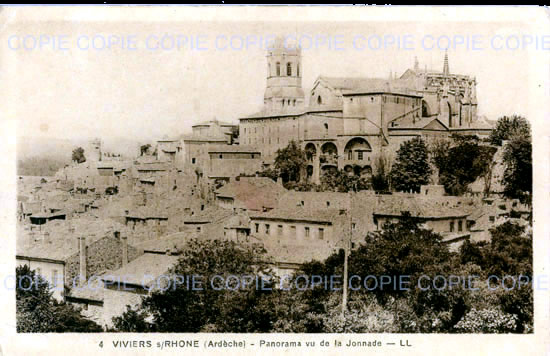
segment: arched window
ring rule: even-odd
[[[318,104],[322,104],[322,100],[321,96],[318,96],[317,101]]]
[[[287,65],[287,76],[292,76],[292,67],[290,62],[288,62]]]
[[[280,70],[280,62],[277,62],[276,65],[276,75],[279,76],[281,75]]]

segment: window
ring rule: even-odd
[[[305,204],[305,202],[303,201],[301,201],[301,206],[304,206]]]
[[[309,227],[305,227],[305,237],[309,237],[310,235],[310,229]]]
[[[283,225],[278,225],[278,235],[281,236],[283,235]]]
[[[351,151],[348,151],[348,160],[352,160],[353,158],[353,151],[349,150]]]
[[[199,225],[196,229],[197,232],[200,233],[202,229],[201,228]]]
[[[270,226],[269,224],[265,224],[265,233],[269,235],[270,233]]]
[[[462,232],[463,228],[463,223],[461,219],[459,222],[458,220],[458,231],[461,232]]]
[[[319,228],[318,231],[319,240],[320,238],[321,240],[324,239],[324,230],[323,228]]]
[[[222,159],[223,157],[223,155],[221,153],[219,156],[219,159]]]
[[[297,75],[299,78],[300,74],[300,66],[298,62],[297,67]]]
[[[495,217],[494,216],[490,216],[489,219],[489,221],[493,223],[494,221],[495,223]]]
[[[454,232],[454,221],[453,221],[451,222],[450,223],[450,232]]]
[[[318,104],[322,104],[322,100],[321,96],[318,96],[317,101]]]
[[[196,162],[196,158],[192,158],[192,164],[195,164]]]
[[[290,62],[288,63],[287,64],[287,76],[291,76],[292,74],[292,67]]]
[[[327,207],[330,207],[330,201],[327,201],[326,204]]]
[[[276,75],[279,76],[281,75],[280,66],[280,62],[277,62],[276,65]]]
[[[363,153],[362,151],[358,151],[358,160],[363,160]]]
[[[356,224],[354,223],[352,223],[352,229],[355,230],[356,226]]]
[[[255,225],[255,232],[258,233],[259,231],[259,225],[257,222]]]
[[[289,236],[293,237],[296,237],[296,226],[290,226],[290,231],[291,235]]]
[[[57,270],[55,269],[53,270],[52,271],[52,284],[54,288],[57,287]]]

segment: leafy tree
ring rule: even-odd
[[[460,259],[462,263],[474,263],[480,266],[484,278],[491,276],[497,277],[502,281],[504,276],[512,276],[517,279],[522,278],[522,284],[511,285],[506,288],[501,287],[495,292],[487,292],[495,295],[499,299],[495,302],[502,311],[513,316],[516,321],[514,333],[531,332],[533,325],[533,285],[527,281],[532,281],[533,276],[532,263],[532,236],[525,233],[524,227],[511,222],[506,222],[490,230],[491,238],[490,243],[469,243],[462,246],[460,253]]]
[[[398,191],[410,191],[419,192],[421,185],[428,184],[431,173],[431,168],[428,159],[428,150],[423,140],[419,136],[412,139],[401,144],[390,174],[393,188]]]
[[[385,192],[389,191],[389,166],[386,160],[383,156],[379,156],[376,161],[375,173],[373,175],[371,179],[372,187],[375,191],[380,192]]]
[[[151,145],[151,144],[140,145],[140,156],[147,155],[148,155],[152,146]]]
[[[512,115],[511,117],[505,116],[498,119],[496,127],[492,131],[489,137],[489,141],[494,145],[502,146],[502,140],[508,140],[515,136],[519,136],[530,137],[530,125],[527,120],[523,117],[518,115]]]
[[[139,308],[135,310],[129,309],[120,317],[113,319],[114,324],[118,331],[190,332],[208,331],[213,332],[268,332],[274,320],[273,310],[269,305],[269,300],[265,298],[271,294],[269,282],[264,288],[257,288],[254,282],[244,288],[241,284],[238,289],[236,284],[224,285],[221,289],[218,281],[229,281],[231,276],[243,276],[258,277],[262,274],[270,274],[266,267],[263,247],[256,245],[241,245],[231,241],[191,240],[177,264],[170,272],[172,276],[200,276],[201,282],[200,287],[192,288],[183,283],[164,290],[157,290],[143,300]]]
[[[323,174],[321,178],[321,190],[324,191],[346,192],[353,191],[357,191],[369,189],[370,185],[367,179],[354,175],[349,174],[343,170],[335,170],[333,171],[329,171]]]
[[[507,333],[514,332],[517,327],[517,317],[514,315],[506,313],[495,307],[481,310],[472,309],[456,324],[454,328],[457,332],[464,333]]]
[[[127,305],[126,311],[120,316],[113,318],[113,325],[114,329],[109,331],[132,332],[152,332],[152,324],[147,321],[147,313],[143,310],[136,310]]]
[[[84,149],[82,147],[78,147],[72,151],[72,161],[74,161],[78,163],[84,163],[86,160],[84,153]]]
[[[286,148],[277,150],[277,154],[275,160],[275,168],[282,177],[284,182],[292,181],[299,182],[302,175],[302,171],[305,169],[306,161],[306,154],[295,141],[290,141]]]
[[[530,136],[518,136],[511,138],[505,148],[503,158],[505,169],[503,178],[504,188],[503,194],[510,198],[517,198],[524,202],[530,203],[530,197],[532,193],[532,146]]]
[[[480,144],[479,140],[476,136],[462,135],[453,135],[451,141],[442,141],[437,143],[432,146],[431,151],[432,161],[439,171],[439,183],[444,185],[446,192],[452,195],[461,195],[468,191],[468,185],[474,182],[480,177],[484,177],[486,185],[485,190],[489,189],[487,179],[490,183],[492,165],[492,161],[496,148]]]
[[[83,317],[78,310],[71,305],[56,301],[52,296],[52,292],[48,282],[38,275],[26,265],[16,268],[16,306],[17,328],[17,332],[99,332],[103,331],[102,327],[94,322]]]

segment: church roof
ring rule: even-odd
[[[320,76],[317,81],[323,81],[333,88],[340,91],[344,94],[351,94],[371,92],[389,92],[407,95],[416,95],[415,86],[414,81],[406,79],[389,79],[377,78],[355,77],[328,77]]]
[[[432,117],[428,117],[414,118],[409,116],[400,120],[395,120],[395,126],[388,127],[389,130],[396,129],[432,129],[445,131],[448,129],[446,125],[436,118]]]

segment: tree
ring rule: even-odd
[[[511,222],[506,222],[490,230],[491,236],[490,243],[481,242],[464,244],[460,252],[460,261],[464,264],[473,263],[480,266],[484,278],[491,276],[498,277],[502,282],[505,276],[513,276],[517,279],[522,278],[523,283],[510,286],[508,290],[504,288],[489,292],[498,298],[495,303],[502,312],[507,313],[507,321],[512,317],[516,321],[513,325],[506,323],[507,328],[513,327],[516,333],[531,332],[533,327],[533,284],[524,282],[533,280],[533,261],[532,236],[525,233],[524,227]],[[477,320],[480,318],[471,316],[467,318]],[[492,308],[490,305],[482,308]],[[468,328],[474,324],[469,323]],[[497,330],[493,332],[503,332]],[[500,318],[501,321],[506,319]]]
[[[370,187],[370,185],[367,179],[354,175],[349,174],[343,170],[335,170],[326,172],[321,178],[321,190],[325,191],[344,192],[366,190]]]
[[[37,274],[26,265],[17,267],[16,272],[16,312],[17,332],[99,332],[103,331],[102,327],[94,322],[83,317],[77,309],[71,305],[64,303],[60,303],[53,298],[51,288],[47,281]]]
[[[530,203],[530,197],[532,193],[532,146],[530,136],[524,136],[516,135],[510,139],[505,148],[503,158],[505,169],[503,179],[504,189],[503,194],[510,198],[517,198],[524,202]]]
[[[384,156],[379,155],[376,160],[376,165],[375,172],[371,179],[372,187],[375,191],[380,192],[385,192],[389,191],[389,177],[390,175],[388,171],[389,165],[387,161]]]
[[[451,141],[444,141],[438,142],[431,147],[431,158],[433,163],[437,168],[439,172],[439,183],[444,185],[446,192],[452,195],[461,195],[468,191],[468,185],[476,181],[479,177],[483,177],[486,186],[485,190],[489,189],[487,180],[490,181],[493,157],[496,151],[495,147],[480,144],[478,137],[470,135],[453,135]]]
[[[275,168],[283,178],[283,182],[293,181],[297,182],[300,181],[301,176],[306,164],[306,154],[295,141],[290,141],[286,148],[277,150],[277,155],[275,159]]]
[[[147,155],[149,155],[151,147],[152,147],[151,144],[140,145],[140,156]]]
[[[530,123],[523,117],[515,114],[510,117],[504,116],[498,119],[496,127],[492,131],[489,137],[489,141],[494,145],[501,146],[503,140],[508,140],[515,136],[519,136],[530,137]]]
[[[72,161],[74,161],[78,163],[84,163],[86,160],[84,153],[84,149],[82,147],[78,147],[72,151]]]
[[[419,192],[421,185],[428,184],[431,173],[431,168],[428,161],[428,150],[423,140],[419,136],[402,143],[397,153],[397,157],[393,165],[390,175],[393,188],[398,191],[410,191]]]
[[[272,285],[267,280],[264,288],[258,288],[254,282],[245,287],[236,279],[245,276],[256,278],[270,274],[265,262],[265,250],[260,245],[240,244],[231,241],[191,240],[188,244],[177,264],[170,272],[169,276],[200,276],[200,287],[192,288],[182,283],[164,290],[157,290],[144,299],[138,309],[129,309],[120,317],[112,319],[118,331],[188,332],[266,332],[270,330],[274,321],[273,309],[270,305],[268,296],[274,292],[266,289]]]

